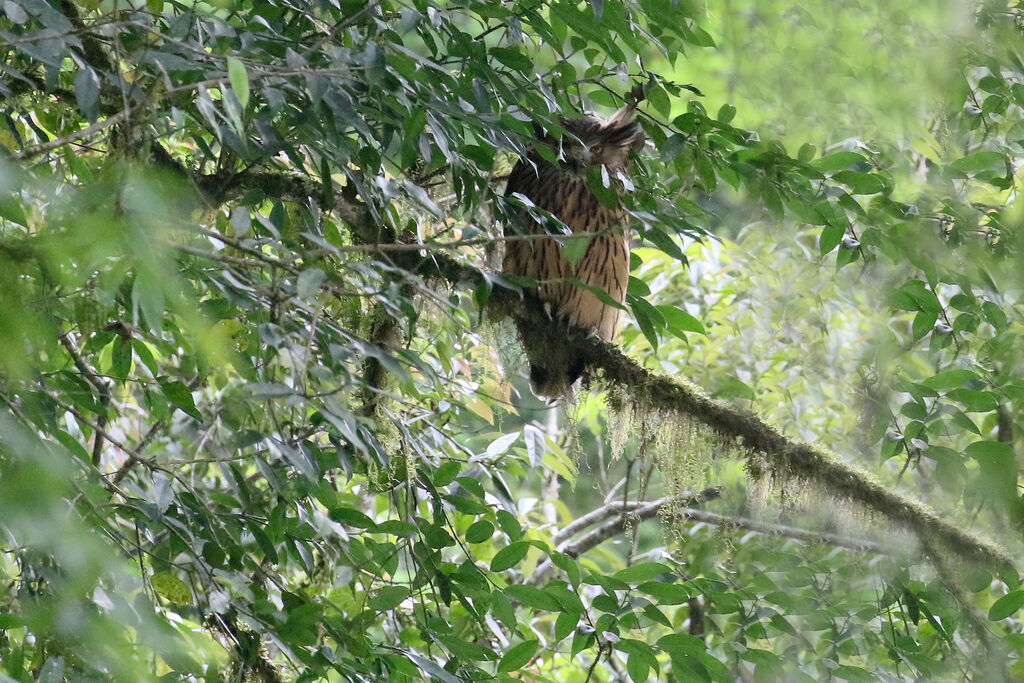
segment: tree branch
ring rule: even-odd
[[[580,355],[591,373],[597,374],[616,392],[642,409],[666,412],[690,418],[707,426],[720,437],[737,443],[744,449],[748,469],[753,477],[768,475],[799,482],[812,483],[837,499],[850,501],[878,514],[968,561],[998,566],[1014,566],[1012,558],[1000,548],[942,519],[918,502],[887,489],[870,475],[842,461],[834,454],[820,447],[790,439],[756,416],[708,397],[695,385],[655,373],[625,355],[615,346],[551,320],[538,300],[521,292],[495,288],[486,306],[493,317],[518,316],[536,337],[523,341],[538,348],[563,349]],[[484,275],[443,255],[433,255],[428,262],[425,258],[415,266],[421,274],[429,273],[452,282],[463,281],[476,285],[486,282]]]
[[[108,56],[96,34],[91,31],[82,18],[78,8],[75,3],[70,0],[59,0],[58,5],[59,10],[70,22],[79,34],[82,44],[84,57],[88,63],[99,67],[113,74],[115,70],[113,61]]]
[[[622,515],[623,511],[643,505],[643,503],[632,503],[628,505],[623,505],[622,501],[606,501],[605,505],[581,516],[571,522],[554,534],[552,540],[556,547],[560,546],[580,531],[614,516]],[[690,506],[718,498],[720,494],[718,488],[707,488],[695,495],[675,497],[674,502],[681,505]],[[669,499],[661,499],[665,502]]]
[[[99,430],[94,432],[94,439],[91,460],[93,466],[98,468],[101,463],[102,448],[104,436],[104,432],[108,418],[106,411],[110,402],[110,393],[109,384],[104,380],[91,368],[84,361],[71,340],[68,333],[61,333],[58,337],[59,341],[68,352],[75,366],[86,380],[95,388],[99,395],[101,408],[104,412],[99,413],[96,422]]]
[[[558,551],[572,558],[577,558],[607,540],[625,531],[634,524],[662,515],[675,520],[700,522],[730,529],[743,529],[766,535],[789,538],[803,542],[829,545],[861,552],[883,555],[898,555],[898,550],[876,541],[848,537],[833,533],[812,531],[797,527],[766,522],[749,518],[729,516],[690,507],[679,507],[680,497],[665,497],[654,501],[624,504],[620,501],[613,501],[573,521],[553,537]],[[527,582],[533,585],[543,583],[554,566],[549,559],[540,564]],[[717,489],[706,489],[688,500],[714,499],[719,495]],[[567,542],[572,535],[602,520],[608,520],[575,541]]]
[[[575,558],[627,529],[632,522],[646,521],[666,512],[667,516],[683,521],[693,521],[733,529],[743,529],[762,534],[789,538],[804,542],[835,546],[861,552],[883,555],[895,555],[895,549],[878,542],[865,539],[852,538],[832,533],[813,531],[797,527],[766,522],[749,518],[730,516],[693,508],[675,508],[671,501],[665,498],[642,504],[627,507],[620,504],[611,504],[612,513],[619,516],[605,523],[574,542],[562,545],[561,552]]]

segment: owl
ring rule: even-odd
[[[548,162],[534,150],[516,164],[507,181],[505,197],[519,193],[569,227],[573,234],[590,234],[583,254],[574,265],[563,255],[561,245],[535,220],[521,211],[506,227],[505,253],[502,266],[503,274],[532,278],[540,283],[534,293],[549,306],[552,314],[574,327],[591,332],[608,342],[615,338],[622,310],[604,302],[590,289],[577,286],[573,279],[593,289],[603,290],[614,302],[623,303],[629,278],[630,242],[627,214],[617,201],[612,207],[601,203],[587,184],[589,168],[604,166],[609,179],[618,187],[617,177],[626,175],[630,155],[644,145],[644,134],[635,119],[635,102],[608,119],[592,115],[559,120],[566,133],[560,139],[546,137],[539,140],[560,155],[557,163]],[[530,384],[537,395],[550,398],[564,395],[583,370],[583,360],[570,353],[560,353],[549,344],[530,344],[530,331],[521,329],[530,365]]]

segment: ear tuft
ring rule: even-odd
[[[636,103],[630,103],[620,109],[608,120],[607,125],[610,126],[623,126],[634,122],[636,111]]]

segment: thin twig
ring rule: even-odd
[[[69,337],[69,333],[65,332],[58,335],[58,339],[68,352],[71,357],[73,363],[82,375],[98,392],[102,411],[98,415],[96,424],[100,427],[100,431],[95,431],[91,459],[93,467],[99,467],[101,462],[103,438],[103,431],[106,427],[108,417],[106,411],[110,402],[110,391],[109,384],[93,369],[85,362]]]

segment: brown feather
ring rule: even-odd
[[[629,238],[626,212],[618,205],[609,207],[600,203],[587,184],[587,167],[605,165],[613,178],[617,173],[625,174],[629,154],[643,144],[643,135],[630,110],[607,120],[592,116],[561,120],[562,125],[571,135],[558,140],[544,137],[540,143],[562,151],[565,160],[557,166],[546,160],[534,151],[515,165],[508,179],[505,196],[519,193],[563,222],[574,233],[596,233],[589,241],[585,252],[574,266],[564,257],[560,244],[546,233],[544,226],[524,213],[506,228],[506,235],[529,235],[534,237],[507,240],[502,270],[504,274],[527,277],[538,281],[537,296],[552,305],[552,312],[572,326],[593,332],[606,341],[611,341],[617,332],[622,310],[604,302],[591,291],[560,280],[575,279],[588,286],[604,290],[612,301],[624,302],[629,273]],[[583,370],[581,360],[556,353],[551,348],[531,349],[528,330],[521,330],[531,365],[531,382],[537,394],[552,397],[563,394]]]

